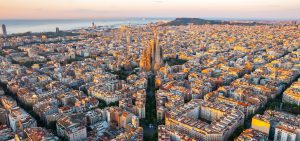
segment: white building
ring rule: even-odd
[[[282,124],[277,125],[275,129],[274,140],[275,141],[299,141],[300,139],[300,131],[299,127],[295,126],[293,126],[285,124],[282,123]]]
[[[19,107],[14,107],[16,108],[11,109],[11,111],[9,115],[9,121],[10,125],[14,132],[19,131],[17,130],[21,130],[21,131],[27,128],[32,127],[36,127],[37,125],[37,123],[35,119],[29,115],[29,114]]]

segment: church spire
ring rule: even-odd
[[[153,33],[153,39],[151,39],[148,45],[148,46],[145,47],[144,50],[147,50],[147,56],[144,52],[143,54],[140,61],[142,62],[139,64],[146,64],[144,65],[140,65],[140,66],[143,70],[148,71],[150,64],[151,70],[155,72],[159,70],[162,65],[163,67],[162,54],[162,50],[159,44],[159,37],[157,29],[157,27],[153,27],[152,29]]]

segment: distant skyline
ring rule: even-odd
[[[249,19],[281,19],[300,20],[300,0],[0,0],[0,19],[85,19],[108,18],[148,17],[187,17],[210,18],[226,18]]]

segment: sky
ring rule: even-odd
[[[150,17],[186,17],[209,18],[231,18],[254,19],[300,19],[300,0],[0,0],[0,19],[78,19],[105,18]]]

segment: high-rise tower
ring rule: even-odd
[[[2,24],[2,34],[6,36],[7,35],[6,26],[5,24]]]
[[[162,54],[162,50],[160,45],[159,44],[159,37],[157,33],[157,29],[155,27],[153,32],[154,32],[155,45],[154,64],[153,68],[154,72],[157,72],[160,68],[160,66],[161,68],[163,64],[162,57],[163,57]]]
[[[56,27],[56,34],[59,34],[60,32],[59,27]]]

